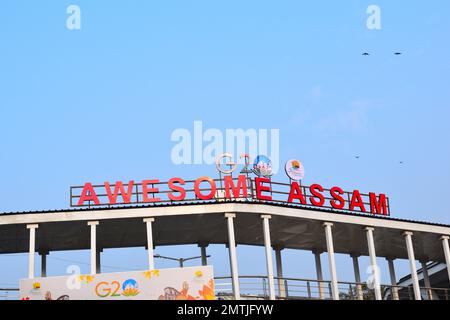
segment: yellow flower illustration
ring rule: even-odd
[[[195,275],[195,276],[200,278],[201,277],[203,276],[203,272],[200,270],[196,272]]]
[[[82,282],[85,282],[87,284],[91,283],[94,279],[96,277],[92,276],[88,275],[89,276],[82,275],[78,277],[80,278],[78,279]]]
[[[148,279],[151,279],[153,277],[159,277],[160,273],[160,271],[158,270],[150,270],[152,271],[148,271],[144,272],[144,276]]]
[[[139,295],[140,291],[136,288],[128,288],[123,291],[122,295],[126,297],[133,297]]]

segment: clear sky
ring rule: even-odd
[[[82,183],[181,176],[188,178],[215,173],[212,166],[175,166],[171,161],[171,133],[178,128],[192,129],[194,120],[201,120],[206,128],[280,129],[280,159],[300,158],[308,171],[304,182],[386,193],[390,196],[392,216],[396,217],[449,224],[450,137],[448,121],[450,117],[450,41],[450,3],[446,0],[418,1],[261,1],[102,1],[19,1],[5,0],[0,2],[0,212],[68,208],[70,186]],[[143,249],[105,251],[103,261],[106,272],[128,269],[145,269],[146,256]],[[26,255],[0,257],[0,286],[17,286],[17,280],[27,276]],[[287,276],[314,278],[313,254],[285,251],[285,267]],[[89,253],[83,252],[51,253],[48,264],[49,275],[63,275],[71,260],[82,262],[83,271],[88,272]],[[265,273],[263,248],[238,247],[239,266],[243,274]],[[210,247],[216,275],[228,275],[228,256],[224,247]],[[81,30],[68,30],[66,9],[71,3],[81,7]],[[381,30],[368,30],[366,8],[372,4],[381,7]],[[157,248],[157,253],[178,256],[198,255],[197,247],[179,248]],[[352,280],[350,257],[338,258],[338,276],[344,280]],[[399,261],[399,276],[407,273],[406,263]],[[175,265],[157,260],[157,268]],[[385,261],[379,262],[386,271]]]

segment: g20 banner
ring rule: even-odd
[[[57,277],[26,279],[20,281],[20,296],[22,300],[215,300],[213,269],[210,265],[206,267],[195,267],[117,273],[90,275],[76,275]]]

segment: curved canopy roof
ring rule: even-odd
[[[166,205],[142,207],[112,208],[0,214],[0,253],[19,253],[28,251],[29,235],[26,224],[39,224],[36,234],[36,251],[52,251],[90,249],[90,231],[87,221],[99,221],[97,241],[100,248],[144,247],[146,243],[146,228],[143,218],[154,217],[153,230],[154,242],[156,246],[191,244],[228,244],[228,232],[224,213],[236,213],[234,224],[237,244],[255,245],[260,246],[264,245],[262,220],[260,215],[271,215],[270,226],[272,245],[294,249],[326,251],[326,246],[323,222],[334,222],[333,231],[335,253],[369,255],[364,227],[373,227],[377,257],[408,258],[403,232],[410,231],[414,233],[413,239],[416,258],[420,260],[444,262],[445,258],[440,239],[441,235],[450,235],[450,226],[420,222],[400,220],[384,217],[353,215],[324,210],[277,204],[242,202],[233,202]]]

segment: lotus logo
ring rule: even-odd
[[[254,162],[253,167],[253,172],[258,176],[269,177],[273,175],[273,171],[272,162],[267,156],[259,155],[261,156],[257,156]]]

